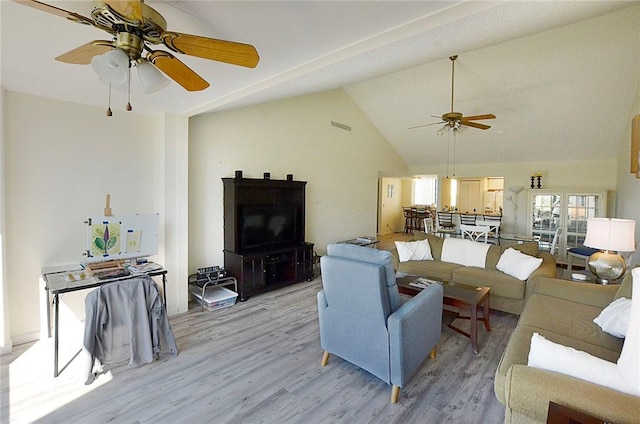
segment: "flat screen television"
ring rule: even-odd
[[[297,232],[297,210],[295,206],[277,205],[265,205],[257,206],[253,205],[240,207],[238,220],[239,228],[239,247],[243,251],[290,245],[298,243],[300,235]]]

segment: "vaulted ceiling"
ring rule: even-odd
[[[131,103],[137,113],[162,112],[191,115],[228,109],[342,87],[410,166],[445,162],[450,139],[436,135],[437,125],[408,130],[412,126],[440,121],[435,117],[451,110],[451,55],[456,54],[455,110],[467,115],[494,113],[497,119],[483,122],[493,126],[487,131],[467,127],[456,139],[457,162],[473,163],[556,159],[569,160],[613,158],[625,133],[640,83],[640,1],[541,2],[537,1],[371,1],[144,1],[162,14],[171,30],[255,45],[261,59],[255,70],[183,55],[179,58],[212,85],[202,92],[187,92],[175,83],[156,93],[143,95],[133,79]],[[12,2],[3,0],[0,4],[1,24],[1,84],[8,90],[106,108],[108,92],[90,66],[68,65],[53,58],[93,39],[107,39],[109,34]],[[92,2],[47,1],[47,3],[88,16]],[[123,110],[127,95],[114,91],[111,108]]]

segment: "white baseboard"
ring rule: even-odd
[[[37,341],[41,339],[41,336],[40,331],[34,331],[36,332],[32,332],[16,336],[11,338],[11,342],[13,346],[21,345],[21,344],[33,342]]]

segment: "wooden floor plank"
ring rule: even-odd
[[[504,419],[504,407],[497,402],[493,393],[493,376],[503,349],[517,321],[516,316],[492,311],[492,332],[479,328],[479,355],[473,355],[468,339],[444,326],[436,360],[428,359],[408,385],[401,390],[399,404],[389,404],[391,388],[376,377],[333,355],[325,367],[320,366],[322,351],[319,344],[316,296],[322,282],[318,279],[257,296],[228,308],[202,312],[197,307],[170,319],[181,353],[175,358],[163,353],[159,361],[132,369],[123,364],[113,368],[89,386],[85,386],[76,360],[57,378],[52,377],[52,339],[14,347],[13,353],[1,357],[1,422],[6,423],[115,422],[316,423],[411,423],[415,422],[454,423],[501,423]]]

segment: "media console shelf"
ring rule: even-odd
[[[291,175],[287,175],[287,180],[271,180],[266,173],[264,179],[242,178],[242,171],[236,171],[236,178],[223,178],[224,192],[224,259],[225,269],[237,279],[239,298],[242,302],[252,295],[307,280],[313,279],[313,244],[305,242],[305,192],[306,182],[294,181]]]

